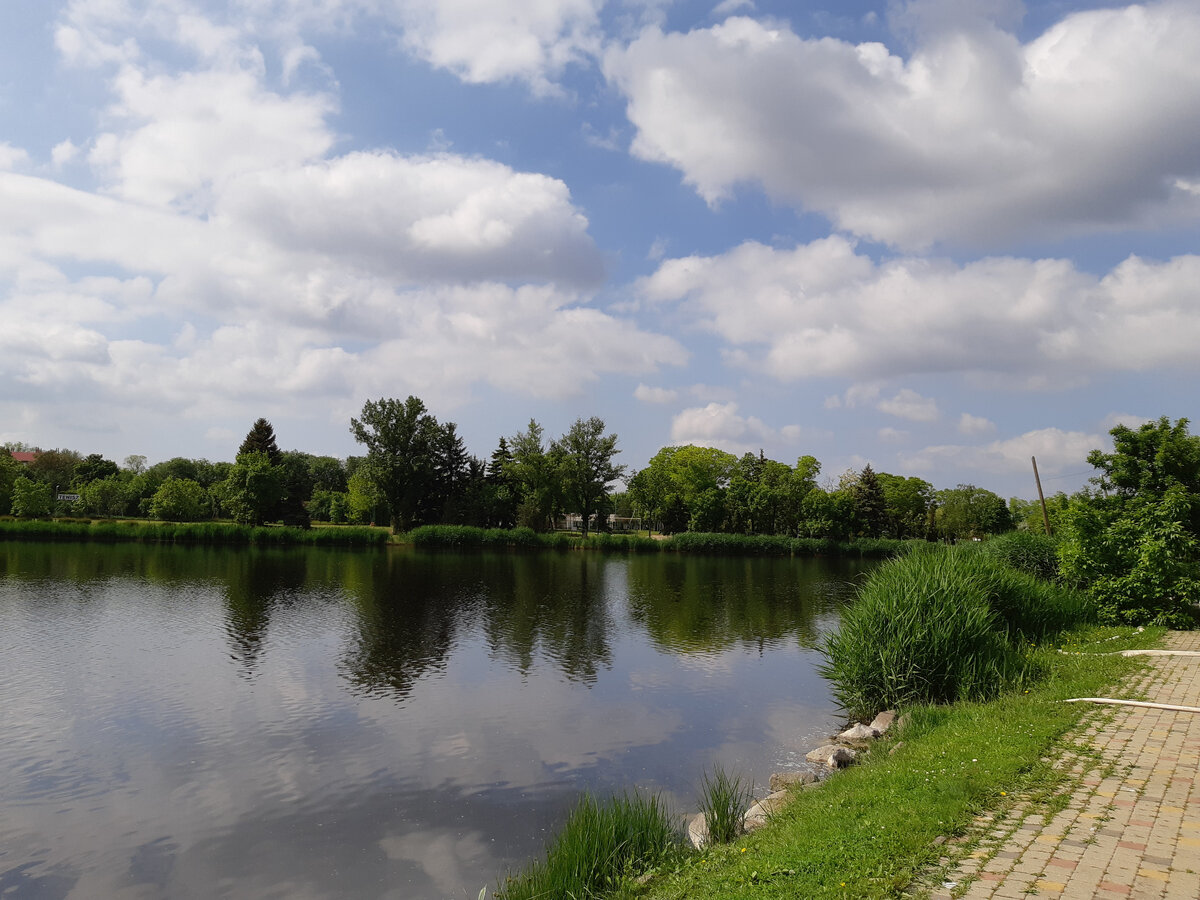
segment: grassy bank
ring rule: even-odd
[[[1121,677],[1145,665],[1141,661],[1101,655],[1065,656],[1050,645],[1029,651],[1044,677],[1034,685],[986,703],[969,702],[911,707],[902,733],[877,743],[862,763],[840,773],[813,789],[804,791],[762,831],[690,856],[644,886],[628,880],[608,897],[643,897],[652,900],[729,900],[733,898],[895,898],[925,868],[935,864],[942,852],[934,838],[962,834],[980,811],[1004,805],[1013,794],[1034,790],[1049,793],[1063,776],[1043,760],[1058,740],[1091,711],[1085,706],[1058,702],[1068,697],[1105,695]],[[1084,627],[1061,636],[1071,649],[1103,652],[1155,644],[1162,631]],[[904,743],[894,754],[887,753],[899,739]]]
[[[527,528],[507,529],[484,529],[468,526],[435,525],[420,527],[396,538],[397,541],[428,548],[510,547],[571,550],[576,549],[594,549],[621,552],[675,552],[696,554],[742,556],[816,556],[884,557],[905,553],[915,542],[883,539],[862,539],[848,542],[779,536],[708,533],[684,533],[657,539],[637,535],[593,533],[586,538],[579,534],[559,532],[539,533]]]
[[[199,544],[311,545],[322,546],[383,546],[387,540],[387,530],[362,527],[332,527],[303,529],[272,526],[257,527],[218,522],[184,523],[162,523],[122,520],[108,521],[68,520],[0,520],[0,540],[82,541]]]
[[[1143,663],[1104,653],[1156,643],[1163,631],[1103,628],[1090,624],[1096,612],[1082,595],[1030,574],[1038,547],[1015,547],[982,553],[978,547],[923,548],[896,558],[875,569],[825,645],[825,673],[842,705],[863,721],[885,706],[900,708],[905,724],[871,747],[856,766],[799,795],[763,831],[699,853],[665,858],[665,870],[647,882],[627,878],[605,893],[579,895],[666,900],[717,898],[876,898],[897,896],[943,852],[934,839],[962,834],[980,811],[1007,803],[1006,797],[1038,787],[1051,793],[1067,776],[1050,766],[1058,740],[1092,710],[1060,701],[1072,697],[1102,695]]]

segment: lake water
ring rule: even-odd
[[[527,554],[245,549],[0,543],[0,898],[469,898],[539,852],[580,792],[611,793],[634,787],[662,792],[678,812],[692,811],[701,774],[717,762],[763,785],[772,771],[804,767],[803,754],[840,723],[814,650],[869,562],[552,553]]]

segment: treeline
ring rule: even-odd
[[[752,453],[737,457],[716,448],[691,446],[663,447],[646,467],[632,476],[623,499],[628,509],[666,533],[695,532],[797,536],[842,541],[858,538],[953,539],[976,537],[1010,530],[1014,525],[1006,502],[993,492],[967,484],[939,491],[924,479],[875,472],[870,465],[843,474],[835,486],[819,486],[820,463],[812,456],[801,456],[794,467]]]
[[[454,422],[439,422],[417,397],[368,401],[349,429],[366,453],[344,459],[280,450],[270,422],[256,420],[230,463],[180,457],[148,467],[144,457],[129,456],[122,466],[95,453],[86,457],[69,449],[40,452],[27,464],[0,452],[0,513],[29,518],[49,516],[130,517],[181,522],[227,519],[248,526],[276,523],[305,527],[312,521],[340,524],[389,524],[396,533],[427,525],[460,525],[486,529],[527,528],[539,533],[553,530],[568,515],[578,531],[607,530],[614,517],[624,530],[766,536],[819,540],[968,538],[1009,530],[1013,520],[1003,499],[971,484],[940,491],[922,479],[864,470],[844,473],[836,484],[819,485],[820,462],[805,455],[793,467],[752,453],[740,458],[710,447],[663,447],[641,471],[630,473],[615,461],[618,439],[600,418],[578,419],[565,434],[551,441],[537,421],[499,442],[487,461],[468,453]],[[628,490],[613,494],[612,486],[626,477]]]

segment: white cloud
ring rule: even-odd
[[[1108,432],[1115,427],[1121,425],[1134,430],[1138,429],[1142,425],[1154,420],[1147,417],[1126,413],[1113,412],[1105,416],[1102,422],[1102,426],[1105,432]]]
[[[0,382],[6,387],[0,418],[17,422],[29,406],[68,396],[110,427],[138,416],[229,417],[292,407],[298,397],[323,416],[352,411],[365,396],[417,393],[431,403],[459,403],[480,383],[533,396],[568,397],[606,374],[643,375],[687,360],[678,342],[589,305],[603,266],[584,217],[561,180],[478,157],[442,153],[408,156],[384,150],[333,155],[338,138],[327,121],[337,107],[331,96],[270,88],[253,32],[201,18],[182,2],[153,0],[138,4],[76,0],[59,31],[75,65],[94,66],[115,97],[103,120],[103,133],[86,142],[101,187],[96,192],[67,187],[50,179],[0,171],[0,320]],[[190,50],[199,68],[181,72],[146,53],[137,38],[156,48],[165,41]],[[246,0],[247,15],[281,9],[282,0]],[[98,266],[121,276],[81,277],[73,273]],[[287,0],[308,10],[325,0]],[[64,142],[54,157],[70,157]]]
[[[53,147],[51,153],[51,160],[54,167],[59,168],[71,162],[78,156],[80,148],[69,139],[65,139]]]
[[[666,404],[674,402],[679,394],[676,390],[659,387],[652,387],[640,383],[634,391],[634,397],[641,402],[656,404]]]
[[[957,427],[958,431],[964,435],[979,436],[994,433],[997,427],[991,420],[964,412],[960,417]]]
[[[880,440],[887,442],[899,442],[906,441],[909,437],[909,431],[898,429],[891,427],[884,427],[877,430],[877,435]]]
[[[413,54],[435,66],[450,70],[469,84],[516,80],[527,82],[536,93],[552,93],[556,91],[553,81],[567,65],[589,58],[599,52],[598,14],[604,0],[538,0],[529,3],[518,0],[397,0],[392,8],[403,29],[402,44]]]
[[[876,406],[879,410],[894,416],[918,422],[931,422],[936,420],[939,414],[936,402],[933,398],[927,398],[908,388],[904,388],[891,398],[880,401]]]
[[[1101,435],[1050,428],[1043,428],[980,446],[956,445],[930,445],[902,462],[911,469],[921,471],[937,471],[948,466],[991,473],[1006,474],[1028,471],[1032,480],[1031,457],[1037,456],[1039,471],[1044,474],[1057,474],[1069,468],[1078,468],[1091,450],[1109,445],[1107,439]]]
[[[14,169],[28,161],[28,153],[24,149],[13,146],[6,142],[0,141],[0,171],[5,171]]]
[[[961,265],[944,260],[901,256],[875,263],[845,238],[834,236],[790,249],[776,249],[750,241],[718,256],[669,259],[637,286],[647,301],[680,304],[691,319],[729,344],[724,354],[730,363],[786,380],[818,376],[848,377],[865,384],[855,392],[878,391],[878,379],[950,372],[999,374],[1041,388],[1081,380],[1094,373],[1142,371],[1170,368],[1193,370],[1200,364],[1200,309],[1194,300],[1194,285],[1200,281],[1200,255],[1187,255],[1160,262],[1131,257],[1100,278],[1081,271],[1065,259],[987,258]],[[864,401],[849,394],[827,405]]]
[[[995,247],[1034,235],[1055,235],[1193,221],[1200,210],[1195,194],[1171,186],[1200,176],[1200,9],[1192,2],[1165,0],[1144,5],[1075,12],[1026,45],[984,16],[955,16],[940,28],[916,28],[913,53],[903,58],[881,44],[801,38],[784,25],[734,17],[710,28],[669,34],[650,28],[628,46],[610,48],[603,63],[606,76],[628,99],[627,116],[637,130],[632,149],[638,157],[675,166],[706,200],[716,204],[741,184],[759,184],[772,199],[827,214],[839,228],[899,246],[920,247],[940,240]]]
[[[777,439],[780,433],[755,416],[743,417],[738,412],[738,405],[733,402],[723,404],[712,402],[703,407],[694,407],[683,410],[674,417],[671,428],[672,443],[715,447],[737,455],[752,452]],[[799,435],[799,426],[785,426],[787,439],[794,441]]]
[[[755,8],[755,3],[751,0],[722,0],[712,9],[712,15],[717,18],[725,17],[741,9],[752,10]]]

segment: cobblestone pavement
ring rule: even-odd
[[[1011,900],[1033,896],[1077,900],[1096,898],[1162,898],[1166,900],[1199,900],[1200,889],[1200,714],[1143,708],[1097,706],[1074,736],[1078,752],[1068,751],[1058,763],[1071,773],[1057,804],[1032,806],[1020,801],[1004,813],[980,818],[968,846],[974,849],[956,862],[949,855],[950,874],[926,896],[934,900],[957,898]],[[1136,696],[1154,702],[1200,707],[1200,657],[1153,657],[1145,674],[1129,687]],[[1172,632],[1165,645],[1172,650],[1200,650],[1200,633]]]

